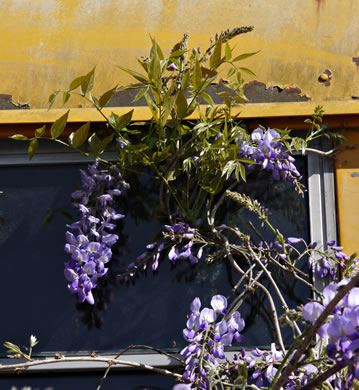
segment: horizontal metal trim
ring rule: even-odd
[[[274,103],[250,103],[233,109],[233,115],[240,113],[239,118],[269,118],[288,117],[309,116],[314,112],[314,108],[319,105],[323,106],[325,111],[325,115],[348,115],[359,114],[359,101],[351,101],[296,102]],[[9,124],[52,123],[67,111],[67,109],[30,109],[28,110],[0,110],[0,124]],[[95,108],[71,108],[69,115],[68,122],[71,123],[92,121],[95,122],[105,122],[104,118]],[[107,117],[113,112],[119,115],[126,113],[133,109],[133,121],[146,121],[151,120],[152,115],[148,107],[118,107],[104,108],[103,112]],[[199,115],[195,112],[186,118],[188,119],[197,119]],[[207,106],[201,106],[203,112]]]

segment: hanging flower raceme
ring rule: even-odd
[[[240,139],[237,141],[241,143],[240,152],[241,157],[253,160],[257,164],[245,164],[248,171],[259,169],[270,171],[274,180],[283,180],[295,183],[300,175],[294,164],[295,159],[287,153],[283,151],[283,144],[278,140],[280,136],[278,132],[272,129],[268,129],[264,131],[260,128],[256,128],[251,135],[251,143]]]
[[[80,220],[68,226],[69,230],[66,234],[66,240],[65,251],[72,256],[65,264],[64,276],[68,282],[68,288],[71,293],[78,295],[79,303],[86,301],[91,304],[95,303],[92,291],[97,285],[98,279],[104,276],[108,270],[106,266],[112,256],[111,247],[118,241],[118,235],[110,233],[116,226],[115,222],[125,216],[117,213],[113,207],[114,199],[130,186],[122,179],[119,169],[115,167],[100,169],[98,160],[93,165],[88,167],[88,172],[81,170],[81,190],[75,191],[72,196],[74,200],[73,204],[79,211],[81,216]]]
[[[315,275],[319,278],[325,278],[329,277],[333,280],[336,280],[338,273],[338,269],[340,269],[345,273],[349,274],[353,276],[358,272],[358,258],[352,258],[343,252],[342,253],[343,247],[341,246],[336,246],[334,241],[327,241],[328,250],[324,252],[323,251],[315,250],[317,243],[313,243],[308,246],[312,249],[312,252],[317,252],[316,260],[313,259],[313,256],[310,256],[308,260],[308,266],[310,269],[314,269]]]
[[[194,251],[195,240],[199,233],[197,229],[191,227],[187,224],[181,223],[176,223],[172,225],[164,225],[165,231],[163,232],[164,238],[160,241],[151,243],[146,246],[146,250],[136,258],[136,261],[129,264],[127,272],[119,275],[123,280],[128,281],[136,276],[138,271],[145,271],[149,262],[152,262],[151,267],[153,271],[158,271],[159,263],[161,257],[165,251],[164,248],[168,248],[167,258],[174,264],[181,260],[188,260],[193,265],[198,263],[202,256],[203,252],[203,245]]]
[[[185,371],[182,377],[184,381],[194,385],[196,389],[210,389],[211,373],[218,368],[220,364],[220,360],[225,358],[224,349],[225,346],[231,346],[234,340],[241,341],[243,337],[240,332],[244,329],[245,323],[239,312],[234,312],[230,316],[226,316],[227,310],[227,299],[221,295],[215,295],[211,301],[211,308],[206,307],[201,310],[201,302],[198,297],[194,299],[190,307],[190,313],[183,333],[185,340],[190,344],[182,350],[181,354],[185,359],[186,366]]]

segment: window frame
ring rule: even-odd
[[[326,241],[337,240],[335,193],[335,187],[334,164],[333,160],[312,152],[306,153],[308,180],[307,186],[308,192],[308,203],[309,229],[311,242],[317,241],[326,248]],[[27,144],[8,140],[7,144],[12,146],[0,153],[0,167],[52,165],[80,164],[93,162],[93,158],[82,155],[70,149],[64,150],[63,146],[61,151],[54,142],[50,141],[46,145],[40,145],[39,150],[32,160],[29,160],[27,153]],[[108,363],[82,361],[74,362],[59,362],[55,364],[45,364],[28,368],[25,372],[38,374],[63,372],[73,373],[85,371],[89,369],[101,372],[108,367]],[[180,365],[178,361],[166,355],[151,352],[143,353],[127,353],[122,355],[122,359],[139,364],[143,364],[170,369]],[[126,365],[115,365],[110,370],[126,372],[134,367]],[[322,291],[326,281],[318,280],[313,272],[313,281],[316,288]],[[106,160],[116,161],[116,154],[112,152],[106,152],[102,155]],[[326,150],[329,146],[327,140],[322,139],[315,147]],[[12,364],[14,359],[0,359],[1,364]],[[116,354],[100,354],[110,360],[115,358]],[[229,357],[237,351],[232,350],[225,353]],[[79,360],[84,356],[78,355]],[[179,353],[173,355],[179,357]],[[142,370],[140,367],[135,370]],[[44,360],[49,359],[45,356]]]

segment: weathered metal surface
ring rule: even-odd
[[[173,43],[177,42],[185,31],[191,32],[191,45],[205,47],[209,44],[208,38],[217,32],[237,26],[254,25],[255,31],[236,38],[233,42],[238,53],[262,50],[254,57],[244,61],[243,65],[255,71],[257,80],[265,84],[269,91],[275,87],[284,91],[288,88],[299,88],[302,95],[315,101],[346,100],[359,95],[359,68],[355,59],[359,56],[359,25],[358,20],[359,2],[354,0],[266,0],[228,0],[224,2],[220,0],[60,0],[3,0],[0,8],[2,45],[0,67],[0,77],[1,93],[13,95],[19,102],[25,102],[32,108],[45,108],[47,97],[54,89],[66,87],[73,78],[90,70],[93,66],[97,66],[96,94],[111,88],[117,83],[124,84],[131,80],[112,65],[117,63],[140,70],[135,57],[147,54],[150,44],[149,34],[156,37],[165,52],[169,52]],[[332,74],[329,86],[318,80],[320,76],[327,68]],[[69,104],[75,108],[80,102],[74,98]]]
[[[228,28],[255,25],[254,31],[235,38],[232,43],[237,54],[261,50],[257,55],[244,61],[242,65],[253,70],[257,76],[246,78],[245,92],[253,103],[239,109],[242,116],[255,125],[259,119],[264,125],[302,128],[303,117],[310,115],[318,101],[323,104],[332,127],[359,126],[359,96],[359,0],[225,0],[56,0],[2,0],[0,11],[1,20],[0,31],[2,44],[0,66],[0,132],[2,137],[14,132],[14,122],[31,132],[42,122],[52,123],[62,111],[46,111],[47,98],[54,89],[66,88],[72,79],[96,67],[95,96],[117,85],[123,85],[134,80],[112,65],[117,63],[141,71],[135,58],[148,53],[151,41],[149,35],[155,37],[166,54],[187,30],[190,34],[190,46],[206,48],[209,44],[209,37]],[[336,168],[340,240],[349,250],[358,249],[357,231],[359,212],[359,150],[352,150],[340,155],[349,162],[339,161]],[[70,114],[71,127],[89,120],[102,121],[98,114],[79,98],[73,98],[66,106],[76,107]],[[133,97],[130,93],[116,93],[110,106],[122,106],[114,111],[124,113]],[[149,119],[150,113],[146,107],[137,107],[133,118],[139,120]],[[359,132],[348,132],[350,143],[359,143]],[[218,86],[212,86],[214,93]],[[30,110],[16,110],[30,107]]]
[[[359,211],[359,130],[348,130],[344,132],[346,139],[346,144],[352,146],[356,145],[357,148],[347,150],[337,156],[336,169],[336,183],[337,205],[337,210],[340,244],[344,246],[346,253],[351,254],[352,252],[359,251],[359,235],[358,231]]]

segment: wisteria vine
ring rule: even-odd
[[[311,119],[305,120],[309,125],[308,136],[292,137],[289,130],[258,127],[250,132],[233,111],[237,105],[245,102],[242,73],[249,69],[238,66],[238,62],[253,56],[254,52],[234,57],[229,41],[235,37],[251,31],[253,27],[239,27],[216,35],[207,50],[189,49],[187,33],[166,58],[154,38],[149,56],[139,59],[145,74],[118,66],[137,80],[123,89],[139,90],[134,100],[145,99],[152,115],[151,123],[131,123],[133,111],[120,116],[114,113],[107,117],[103,109],[115,92],[115,87],[96,99],[91,93],[94,79],[94,71],[75,79],[64,93],[64,100],[68,101],[72,94],[79,94],[99,111],[106,122],[106,127],[100,131],[90,129],[90,124],[86,124],[70,135],[67,142],[60,138],[65,130],[68,113],[57,120],[50,129],[51,139],[96,159],[94,164],[81,171],[81,188],[72,194],[73,204],[79,214],[79,220],[67,226],[65,251],[70,258],[65,262],[64,272],[69,292],[77,296],[77,302],[95,305],[94,291],[111,266],[112,249],[120,239],[116,232],[116,222],[124,217],[121,211],[121,197],[129,188],[121,173],[131,170],[142,173],[144,169],[151,170],[152,179],[159,182],[159,202],[161,213],[167,220],[160,238],[148,244],[136,259],[128,259],[127,270],[117,276],[124,282],[133,281],[139,273],[148,269],[158,273],[161,261],[168,259],[174,266],[185,260],[193,267],[218,260],[226,262],[236,274],[231,296],[215,295],[210,299],[210,307],[202,307],[201,296],[192,301],[183,336],[188,345],[180,352],[182,368],[181,373],[136,363],[128,364],[173,376],[178,382],[172,390],[221,390],[234,389],[307,390],[322,386],[328,389],[348,390],[359,386],[359,283],[357,255],[348,256],[335,241],[306,243],[301,237],[286,237],[272,224],[270,212],[256,199],[237,191],[251,175],[267,172],[275,183],[286,182],[303,195],[305,190],[292,151],[305,155],[312,142],[324,134],[322,107],[317,107]],[[236,348],[235,354],[231,350],[232,344],[242,343],[247,327],[239,309],[257,290],[262,294],[273,329],[270,348]],[[272,238],[266,241],[254,225],[249,224],[258,240],[229,223],[216,224],[218,210],[227,201],[253,213],[268,228]],[[285,287],[278,282],[278,274],[282,281],[298,282],[310,289],[314,296],[304,306],[290,307],[287,301]],[[220,105],[215,104],[207,91],[215,80],[224,64],[229,68],[225,90],[219,93],[222,100]],[[15,134],[14,139],[30,141],[29,154],[32,159],[40,138],[46,138],[44,127],[37,130],[33,138]],[[21,368],[38,364],[15,344],[6,342],[10,357],[29,360]],[[117,154],[116,162],[112,163],[100,157],[109,145]],[[290,345],[283,340],[281,326],[291,329]],[[313,275],[328,285],[321,291],[312,281]],[[108,366],[104,379],[113,364],[127,364],[117,359],[107,360]],[[50,107],[54,102],[59,90],[49,97]],[[192,122],[189,117],[195,110],[199,119]],[[325,132],[335,142],[341,137]],[[203,111],[203,100],[209,105]]]

